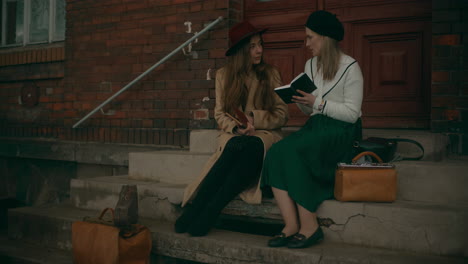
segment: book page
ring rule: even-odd
[[[281,86],[274,89],[274,90],[278,90],[285,89],[290,87],[290,85],[283,85],[285,86]]]

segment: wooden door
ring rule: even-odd
[[[304,44],[304,24],[309,14],[315,10],[324,9],[336,14],[345,26],[345,40],[340,44],[346,53],[358,60],[364,76],[363,126],[369,128],[428,128],[430,119],[430,67],[431,23],[431,0],[277,0],[244,0],[244,17],[258,27],[266,27],[270,29],[264,36],[266,61],[278,67],[282,73],[283,81],[287,83],[295,76],[304,70],[304,65],[310,54]],[[295,105],[290,105],[290,117],[289,126],[301,126],[307,119]]]

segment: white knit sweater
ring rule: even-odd
[[[317,88],[312,94],[317,97],[313,107],[297,104],[300,109],[308,115],[322,114],[338,120],[353,123],[361,116],[361,108],[363,96],[363,78],[361,70],[357,62],[352,57],[342,54],[340,61],[340,66],[333,80],[324,82],[321,72],[317,73],[317,58],[315,57],[307,61],[305,67],[305,72],[314,82]],[[322,111],[319,110],[319,106],[322,102],[322,98],[325,101]],[[311,64],[312,62],[313,73],[311,73]]]

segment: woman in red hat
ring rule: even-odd
[[[320,242],[324,235],[317,221],[316,210],[324,200],[333,198],[335,169],[338,162],[348,162],[352,159],[353,142],[361,138],[361,107],[363,95],[363,77],[358,62],[341,51],[337,43],[343,39],[344,33],[343,26],[336,16],[326,11],[321,10],[312,13],[305,24],[306,45],[311,51],[314,57],[306,62],[305,71],[318,88],[310,94],[298,90],[302,96],[294,96],[294,101],[303,112],[310,116],[305,125],[299,130],[273,146],[266,155],[262,176],[262,184],[271,186],[285,224],[282,232],[269,240],[268,245],[272,247],[304,248]]]
[[[287,105],[274,93],[273,89],[281,85],[280,73],[273,67],[263,62],[263,46],[262,35],[267,29],[259,30],[245,20],[231,28],[229,32],[231,43],[230,48],[226,51],[227,61],[226,66],[218,70],[216,76],[216,104],[214,114],[220,130],[217,151],[212,155],[198,178],[185,189],[182,206],[187,205],[183,213],[177,220],[175,224],[175,231],[179,233],[187,232],[193,236],[204,236],[214,224],[222,209],[235,197],[239,194],[242,199],[249,203],[260,203],[262,197],[259,181],[264,155],[271,145],[281,139],[280,128],[287,123]],[[235,121],[238,111],[244,112],[247,121],[242,125]]]

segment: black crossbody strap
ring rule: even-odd
[[[402,160],[419,160],[424,157],[424,151],[425,153],[424,147],[420,143],[416,141],[411,139],[397,138],[391,138],[388,140],[392,140],[396,142],[402,142],[411,143],[417,146],[422,152],[422,153],[420,156],[416,157],[402,157]]]

